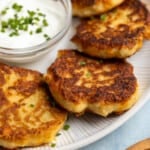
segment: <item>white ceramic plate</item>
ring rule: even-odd
[[[148,100],[149,97],[150,99],[150,42],[146,41],[143,48],[137,53],[129,59],[127,60],[132,63],[135,69],[134,70],[135,74],[137,77],[139,82],[141,95],[139,100],[137,104],[131,109],[125,113],[120,116],[104,118],[100,117],[96,115],[88,114],[81,117],[80,118],[70,117],[68,122],[66,123],[70,125],[70,129],[67,131],[61,131],[61,135],[60,136],[56,138],[56,146],[57,147],[53,148],[49,145],[35,148],[26,148],[23,150],[72,150],[77,149],[96,141],[96,140],[100,139],[113,131],[119,127],[135,114]],[[50,53],[44,57],[35,62],[29,64],[21,65],[20,66],[27,68],[29,68],[41,71],[41,72],[45,73],[49,65],[55,60],[57,52],[58,49],[69,48],[73,48],[74,46],[69,42],[68,42],[70,38],[74,32],[74,28],[73,25],[69,32],[63,40],[55,47],[54,51]]]

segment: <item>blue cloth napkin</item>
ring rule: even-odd
[[[81,150],[125,150],[126,148],[139,141],[148,138],[150,138],[150,99],[149,102],[145,104],[145,106],[129,120],[122,126],[116,130],[112,133],[100,140],[90,145],[80,149]]]

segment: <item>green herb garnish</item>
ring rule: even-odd
[[[60,136],[61,134],[62,133],[57,133],[56,136]]]
[[[67,131],[68,129],[69,131],[70,125],[67,124],[62,128]]]
[[[24,31],[28,31],[28,25],[24,25],[23,28]]]
[[[36,33],[41,33],[42,32],[42,28],[37,28],[36,31]]]
[[[14,14],[14,18],[18,18],[18,15],[16,14]]]
[[[39,21],[41,20],[37,17],[35,17],[34,20]]]
[[[32,35],[33,33],[33,31],[30,31],[29,34]]]
[[[28,13],[30,17],[33,17],[36,13],[36,12],[28,10]]]
[[[30,107],[34,107],[34,104],[30,104]]]
[[[1,25],[3,29],[8,27],[8,23],[6,21],[2,21],[1,24]]]
[[[15,11],[20,12],[22,10],[23,6],[16,3],[15,2],[12,6],[12,7]]]
[[[47,41],[51,39],[47,34],[44,34],[44,38],[45,37]]]
[[[6,8],[5,9],[1,11],[1,15],[3,15],[7,14],[7,12],[9,8],[8,7]]]
[[[107,17],[107,16],[108,15],[104,14],[100,16],[100,18],[102,21],[106,21]]]
[[[43,17],[47,16],[46,15],[40,12],[39,11],[38,15]]]
[[[2,33],[5,33],[5,29],[3,27],[1,30]]]
[[[78,63],[80,64],[78,65],[85,66],[86,64],[86,62],[82,61]]]
[[[43,25],[46,26],[48,26],[48,23],[46,19],[43,20]]]
[[[46,15],[39,11],[41,10],[37,8],[36,10],[27,10],[26,16],[21,16],[20,13],[23,9],[23,6],[19,4],[15,3],[9,8],[5,8],[2,12],[1,10],[1,15],[5,15],[10,8],[12,8],[14,10],[14,14],[13,17],[9,18],[6,20],[1,19],[0,28],[0,32],[4,33],[7,32],[8,32],[10,37],[17,36],[19,36],[22,31],[29,33],[31,36],[34,32],[34,34],[38,34],[43,32],[43,29],[47,27],[49,25],[47,19],[46,20]],[[50,40],[50,37],[46,34],[44,34],[44,38],[47,40]],[[33,26],[37,29],[30,31],[32,30],[29,30],[31,26]]]
[[[56,143],[52,143],[51,146],[51,147],[55,147],[56,145]]]
[[[7,12],[7,10],[4,10],[0,13],[3,15],[5,15]]]
[[[13,32],[9,34],[10,37],[17,36],[20,34],[16,31]]]
[[[87,73],[86,71],[86,76],[87,78],[91,77],[91,73],[88,71]]]

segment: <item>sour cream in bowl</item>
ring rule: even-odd
[[[68,30],[71,23],[71,7],[70,0],[4,0],[6,1],[0,0],[0,59],[5,61],[19,63],[32,61],[52,50],[51,47],[62,39],[62,38]]]

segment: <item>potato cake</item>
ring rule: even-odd
[[[46,75],[45,76],[46,81],[53,96],[58,103],[64,108],[70,112],[77,114],[81,114],[85,112],[85,111],[89,111],[106,117],[107,116],[112,113],[122,113],[130,108],[134,105],[138,98],[138,85],[137,80],[133,73],[133,69],[132,65],[123,60],[117,59],[119,60],[94,60],[93,58],[89,58],[83,54],[79,52],[72,50],[62,50],[58,52],[58,57],[54,63],[49,67]]]
[[[60,128],[62,127],[67,115],[64,111],[56,109],[50,105],[49,100],[49,96],[43,79],[43,75],[38,72],[20,68],[16,67],[11,67],[7,65],[0,64],[0,118],[0,146],[11,149],[18,148],[18,147],[35,146],[48,143],[53,140],[54,137]]]
[[[71,0],[73,8],[73,15],[75,16],[84,17],[88,17],[99,14],[103,13],[110,10],[115,7],[121,4],[124,0]]]
[[[146,39],[150,39],[150,16],[148,11],[146,8],[140,1],[136,0],[127,0],[122,4],[118,7],[109,12],[99,16],[94,17],[93,19],[89,19],[83,20],[79,26],[78,25],[77,30],[75,35],[72,39],[72,43],[73,41],[77,46],[79,50],[91,56],[107,59],[110,58],[125,58],[130,56],[137,52],[142,46],[143,44],[143,40]]]

